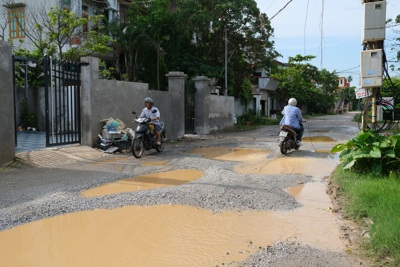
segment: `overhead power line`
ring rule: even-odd
[[[282,11],[294,0],[291,0],[287,3],[286,3],[284,7],[280,9],[277,13],[270,18],[270,21]]]

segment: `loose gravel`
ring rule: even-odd
[[[104,162],[100,161],[82,162],[50,168],[35,168],[21,164],[0,170],[0,231],[26,223],[71,212],[99,209],[112,209],[129,205],[141,205],[146,206],[164,204],[176,204],[194,206],[216,212],[232,210],[238,211],[253,210],[294,210],[302,205],[282,189],[313,181],[313,177],[295,174],[281,175],[262,174],[252,175],[233,172],[233,168],[237,162],[211,160],[199,155],[189,153],[193,148],[215,146],[271,149],[270,158],[278,156],[277,137],[278,131],[275,125],[248,132],[228,132],[205,136],[195,136],[168,143],[165,150],[161,153],[147,151],[139,161],[128,154],[108,156],[109,158],[118,157],[120,160]],[[358,266],[361,262],[344,253],[335,253],[292,242],[281,242],[265,248],[260,248],[258,252],[242,263],[224,263],[224,265],[241,266]],[[178,169],[193,169],[205,171],[203,178],[178,186],[160,188],[144,191],[117,194],[98,197],[86,198],[80,195],[81,191],[118,180],[147,173],[174,170]],[[349,122],[349,117],[342,116],[343,121],[340,125],[344,130],[336,133],[339,139],[351,138],[356,130],[353,123]],[[145,166],[140,164],[146,161],[168,161],[167,165]],[[313,148],[308,145],[308,149],[304,148],[296,152],[297,157],[308,155]],[[329,146],[325,144],[317,144],[322,149]],[[348,122],[347,129],[343,122]]]

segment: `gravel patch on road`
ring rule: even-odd
[[[284,189],[313,181],[314,177],[295,174],[240,174],[233,171],[234,166],[243,162],[234,162],[211,160],[200,155],[188,153],[195,148],[212,146],[268,149],[272,151],[266,158],[280,157],[276,143],[278,131],[275,127],[266,127],[255,131],[240,133],[218,134],[205,137],[196,136],[175,142],[169,142],[164,152],[155,154],[146,152],[142,159],[137,160],[128,155],[114,156],[123,157],[118,161],[105,163],[100,160],[81,162],[56,168],[34,168],[28,167],[9,169],[0,172],[0,231],[26,223],[71,212],[99,209],[112,209],[129,205],[139,205],[146,206],[163,204],[184,205],[202,208],[214,212],[256,210],[271,210],[276,211],[293,210],[302,206],[294,197],[284,191]],[[223,263],[228,266],[255,266],[342,266],[347,267],[360,265],[360,261],[355,260],[346,253],[335,253],[292,242],[282,242],[264,248],[260,247],[258,252],[242,263]],[[80,195],[81,191],[118,180],[147,173],[167,171],[179,169],[192,169],[204,171],[204,177],[182,185],[135,192],[85,198]],[[306,156],[321,157],[321,155],[311,152],[311,146],[306,144],[301,150],[296,152],[296,157]],[[140,164],[145,161],[159,161],[161,160],[169,161],[167,165],[153,166],[144,166]],[[348,138],[348,130],[344,133],[337,133],[337,140]],[[318,147],[329,147],[326,143]]]

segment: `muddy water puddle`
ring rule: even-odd
[[[130,266],[150,267],[157,266],[169,267],[184,266],[198,267],[227,265],[234,261],[241,261],[258,251],[259,247],[265,247],[281,240],[292,240],[332,251],[344,251],[345,247],[340,239],[339,227],[329,211],[330,201],[324,192],[322,183],[312,183],[286,190],[305,206],[294,211],[278,212],[225,212],[214,214],[206,210],[187,206],[160,205],[147,207],[131,206],[110,210],[97,210],[72,213],[22,225],[0,233],[0,266],[29,267],[53,266],[96,267],[117,266],[121,267]]]
[[[325,158],[296,157],[283,157],[275,158],[271,160],[267,161],[257,161],[244,163],[239,165],[235,166],[234,170],[239,173],[244,174],[301,174],[320,177],[323,177],[331,173],[336,167],[338,163],[338,159],[329,155]]]
[[[168,165],[168,161],[147,161],[149,162],[144,162],[140,165],[145,166],[161,166]]]
[[[85,197],[90,197],[101,196],[118,193],[127,192],[132,192],[149,189],[163,187],[180,185],[186,183],[196,180],[204,175],[204,171],[194,170],[174,170],[172,171],[153,173],[137,176],[121,180],[83,191],[81,195]]]
[[[263,149],[240,148],[218,147],[206,147],[202,148],[197,148],[189,152],[195,154],[202,154],[205,158],[214,160],[229,161],[239,161],[244,162],[253,161],[265,158],[270,152],[269,150]]]
[[[312,136],[310,137],[303,137],[302,140],[304,142],[335,142],[337,141],[332,138],[333,137],[325,136]]]

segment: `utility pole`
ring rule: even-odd
[[[228,76],[227,72],[228,58],[228,47],[227,30],[227,26],[225,25],[224,33],[225,47],[225,53],[224,58],[225,56],[225,63],[224,61],[225,67],[224,65],[225,79],[225,88],[224,95],[227,96],[228,86],[227,87],[228,80],[227,76]]]
[[[362,115],[362,131],[368,128],[368,112],[369,104],[371,104],[371,129],[377,129],[377,98],[378,92],[383,82],[384,46],[383,46],[385,38],[386,22],[386,1],[368,0],[362,0],[363,8],[363,26],[362,41],[364,50],[361,54],[361,87],[367,90],[372,90],[371,96],[366,99],[364,109]]]

